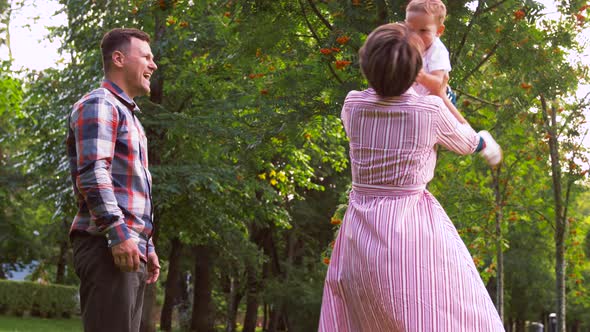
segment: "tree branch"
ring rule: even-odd
[[[174,112],[179,113],[186,107],[186,103],[191,100],[193,96],[189,94],[183,99],[179,106],[176,110],[176,111]]]
[[[558,136],[561,136],[562,132],[568,128],[569,123],[576,114],[577,116],[576,112],[572,112],[563,120],[565,121],[560,121],[564,124],[557,130],[558,132]],[[589,106],[589,104],[585,102],[581,102],[586,100],[590,94],[590,92],[589,91],[582,99],[582,101],[577,104],[574,108],[577,109],[584,109]]]
[[[543,219],[548,222],[551,227],[555,230],[555,226],[551,221],[549,218],[539,211],[538,211],[534,209],[529,209],[525,208],[525,210],[531,211],[542,217],[542,219]]]
[[[298,0],[299,6],[300,4],[302,14],[308,28],[312,34],[313,37],[316,41],[318,45],[321,45],[321,39],[313,28],[310,22],[307,17],[307,16],[302,0]],[[339,77],[332,67],[330,63],[327,63],[328,66],[334,78],[341,84],[343,84],[343,80]]]
[[[502,105],[489,101],[485,100],[467,93],[461,90],[454,87],[453,88],[454,90],[465,96],[469,98],[480,102],[486,104],[491,105],[496,107],[500,107]]]
[[[562,218],[564,223],[567,223],[567,219],[568,208],[570,196],[571,187],[573,183],[573,181],[572,180],[568,180],[566,190],[566,195],[564,205],[564,210]]]
[[[303,4],[301,0],[298,0],[298,2],[300,6],[302,14],[308,28],[312,34],[313,38],[317,41],[318,45],[321,45],[321,41],[319,37],[313,28],[307,17],[307,15]]]
[[[467,75],[463,77],[463,81],[467,81],[468,78],[478,71],[480,67],[484,64],[494,55],[496,50],[502,41],[504,39],[499,39],[496,43],[492,48],[489,53],[487,53],[485,57],[479,62],[477,66],[470,71]]]
[[[508,1],[506,0],[502,0],[488,7],[481,11],[482,14],[493,10],[494,9],[498,7],[504,3]]]
[[[451,57],[451,63],[454,64],[456,59],[458,58],[463,49],[466,42],[467,37],[471,30],[477,17],[479,16],[479,14],[482,10],[483,6],[485,3],[485,1],[479,1],[476,10],[471,18],[471,19],[464,33],[458,48],[456,52],[453,52],[452,56]]]
[[[556,234],[555,239],[562,239],[565,234],[566,226],[565,222],[562,218],[563,214],[562,189],[561,184],[561,172],[559,158],[559,145],[556,133],[556,116],[555,111],[549,114],[546,100],[543,94],[540,95],[541,103],[541,110],[546,123],[546,128],[549,135],[548,143],[550,148],[551,165],[555,210]]]
[[[295,33],[294,36],[298,37],[313,38],[313,36],[312,35],[308,35]]]
[[[316,15],[329,30],[333,30],[333,27],[327,19],[322,15],[317,7],[314,3],[313,0],[308,0],[308,2],[313,11]]]
[[[343,84],[344,83],[340,77],[339,77],[330,63],[327,64],[331,72],[336,80],[341,84]]]

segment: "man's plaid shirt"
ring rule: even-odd
[[[75,104],[68,120],[68,133],[66,142],[71,174],[79,209],[69,232],[81,231],[96,235],[106,235],[109,247],[131,238],[138,244],[141,255],[155,251],[150,237],[153,229],[151,191],[151,176],[148,170],[147,141],[144,130],[136,116],[139,109],[133,100],[112,82],[105,80],[100,87],[86,95]]]

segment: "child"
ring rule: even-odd
[[[436,95],[442,98],[445,104],[458,119],[462,124],[467,122],[458,111],[447,95],[450,89],[447,85],[448,78],[448,74],[451,69],[448,50],[439,38],[445,30],[444,22],[446,15],[446,6],[439,0],[413,0],[406,6],[406,23],[410,29],[418,34],[423,42],[425,49],[423,55],[423,67],[416,80],[418,84],[415,88],[420,95],[426,95],[431,94]]]
[[[425,187],[434,176],[438,144],[458,154],[471,154],[482,148],[481,153],[489,164],[494,165],[501,161],[501,150],[487,132],[476,133],[468,124],[461,124],[437,96],[419,96],[412,87],[422,66],[422,41],[403,24],[387,24],[377,28],[367,38],[359,53],[360,66],[371,87],[365,91],[349,91],[344,103],[341,116],[349,140],[352,177],[352,189],[347,210],[337,236],[325,280],[319,327],[319,332],[428,331],[450,332],[459,331],[504,331],[501,320],[468,251],[448,216],[435,198]]]

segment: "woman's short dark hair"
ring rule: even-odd
[[[370,85],[380,96],[387,97],[399,96],[409,89],[413,84],[422,66],[422,59],[421,52],[423,45],[418,35],[412,33],[404,23],[391,23],[380,26],[370,33],[359,52],[360,65],[362,73],[367,79]]]
[[[150,38],[148,34],[140,30],[132,28],[116,28],[109,31],[103,36],[100,47],[101,47],[103,62],[103,68],[106,73],[109,70],[112,62],[112,53],[118,50],[124,53],[131,42],[131,38],[136,38],[143,41],[150,42]]]

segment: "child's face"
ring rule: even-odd
[[[424,44],[425,50],[429,48],[432,44],[436,37],[440,36],[444,30],[444,25],[439,26],[434,17],[434,16],[426,13],[410,11],[411,12],[406,12],[406,23],[411,30],[419,35],[422,40]]]

